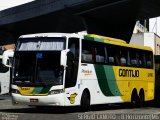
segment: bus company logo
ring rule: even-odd
[[[83,72],[85,76],[89,76],[92,75],[92,70],[86,70],[82,69],[82,74]]]
[[[71,104],[74,104],[75,103],[75,99],[77,95],[77,93],[73,93],[75,94],[71,94],[70,97],[67,98],[69,99]]]
[[[127,69],[119,69],[119,77],[139,77],[139,70],[135,70]]]

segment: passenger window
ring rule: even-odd
[[[136,65],[137,67],[137,60],[136,59],[132,59],[131,61],[131,65],[135,67]]]
[[[136,67],[137,67],[138,62],[137,61],[136,51],[135,50],[131,50],[130,52],[130,56],[131,66]]]
[[[105,47],[107,48],[108,61],[108,64],[113,65],[115,65],[119,64],[119,50],[115,47],[117,46],[109,45]]]
[[[106,47],[104,48],[105,52],[105,63],[108,63],[108,58],[107,60],[108,56],[108,53]]]
[[[94,44],[92,42],[83,40],[82,43],[82,62],[85,63],[94,63],[93,57],[94,51],[94,49],[92,45]]]
[[[126,65],[126,58],[125,57],[121,57],[121,65],[124,66]]]
[[[137,54],[137,58],[139,68],[140,67],[145,67],[145,56],[143,52],[144,51],[139,51]]]
[[[116,65],[121,65],[120,61],[120,57],[121,51],[120,52],[119,48],[116,47],[115,50],[115,61]]]
[[[79,43],[79,39],[75,38],[70,38],[69,41],[70,39],[68,47],[71,53],[73,54],[74,58],[74,59],[79,59]],[[77,57],[78,57],[78,58],[77,58]]]
[[[153,61],[152,56],[151,54],[146,54],[146,67],[149,68],[153,68],[153,63],[152,65]]]
[[[120,55],[120,62],[122,66],[126,66],[128,61],[128,54],[127,50],[121,50]],[[123,48],[122,47],[122,49],[123,49]]]
[[[112,57],[109,57],[109,62],[110,64],[114,64],[115,62],[114,57],[110,56]]]
[[[105,50],[103,46],[104,45],[96,45],[96,50],[95,48],[96,52],[96,62],[99,63],[103,63],[104,65],[105,59]]]

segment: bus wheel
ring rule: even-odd
[[[139,107],[140,105],[140,99],[138,95],[137,96],[137,91],[135,89],[132,93],[131,100],[131,106],[134,107]]]
[[[85,90],[82,95],[81,100],[81,107],[82,111],[87,111],[89,109],[90,103],[90,96],[89,92]]]
[[[140,107],[144,106],[145,98],[144,91],[142,90],[144,89],[140,90],[139,96],[140,102]]]

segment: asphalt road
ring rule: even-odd
[[[107,120],[105,119],[112,120],[145,120],[143,119],[150,120],[160,120],[160,107],[156,106],[158,105],[153,104],[154,102],[147,103],[144,108],[130,108],[128,104],[118,104],[100,105],[92,106],[88,112],[81,112],[80,108],[78,107],[56,107],[38,108],[26,106],[16,106],[12,105],[11,98],[9,95],[4,95],[6,96],[0,96],[0,120],[78,120],[76,119],[80,120],[84,119],[89,120]]]

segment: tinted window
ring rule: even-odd
[[[96,63],[100,63],[104,64],[106,59],[105,54],[105,49],[103,44],[95,44],[95,53]]]
[[[70,50],[68,54],[67,55],[67,64],[66,73],[65,82],[65,86],[66,88],[73,87],[76,85],[78,72],[79,58],[79,39],[77,38],[70,38],[69,40],[68,49]]]
[[[94,42],[83,40],[82,43],[82,62],[85,63],[94,63],[94,54],[95,50],[93,45],[94,43]]]

